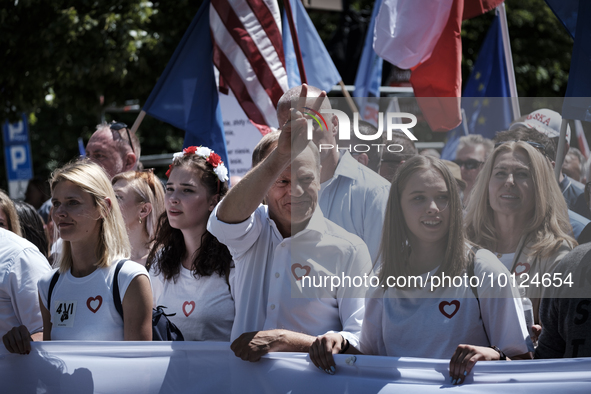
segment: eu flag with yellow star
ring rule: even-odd
[[[471,74],[464,89],[462,100],[462,107],[466,116],[463,122],[467,122],[467,129],[470,134],[480,134],[487,138],[493,139],[497,131],[507,130],[512,120],[512,112],[509,85],[506,67],[500,20],[500,16],[497,13],[486,36]],[[440,157],[450,160],[455,159],[455,148],[459,139],[464,133],[464,125],[462,124],[449,132],[446,145]]]
[[[492,139],[497,131],[507,130],[512,119],[512,112],[510,99],[500,99],[510,97],[510,92],[505,60],[501,29],[500,16],[496,15],[484,41],[472,72],[463,92],[462,107],[465,111],[468,124],[468,129],[471,134],[479,134]]]

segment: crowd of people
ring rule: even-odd
[[[205,147],[189,147],[174,155],[164,186],[151,170],[141,170],[139,139],[124,123],[100,124],[87,145],[87,158],[77,159],[55,171],[49,181],[50,199],[43,183],[32,181],[27,196],[35,205],[12,200],[0,191],[0,330],[6,352],[29,354],[32,340],[152,340],[152,309],[161,305],[187,341],[229,341],[231,350],[243,360],[256,361],[270,351],[308,352],[312,363],[327,374],[336,374],[333,353],[450,359],[449,384],[462,384],[477,361],[591,356],[591,296],[584,291],[569,294],[567,282],[584,289],[591,288],[586,270],[591,263],[590,189],[579,182],[586,180],[583,156],[572,153],[558,182],[553,177],[560,115],[544,108],[516,121],[509,130],[498,132],[493,142],[475,134],[461,138],[454,163],[436,158],[437,152],[419,152],[405,134],[393,132],[393,140],[405,148],[399,153],[353,154],[346,150],[317,149],[320,144],[338,145],[338,117],[328,116],[326,125],[315,124],[310,142],[305,111],[331,108],[325,92],[305,84],[285,92],[277,107],[280,129],[263,137],[253,153],[253,168],[230,189],[227,170],[219,155]],[[370,285],[351,285],[351,278],[369,278]],[[376,134],[372,124],[362,123],[361,133]],[[551,286],[538,284],[548,275]],[[469,278],[457,286],[455,278]]]

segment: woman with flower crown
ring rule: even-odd
[[[154,243],[147,260],[147,265],[152,281],[154,306],[165,305],[167,314],[175,314],[169,318],[181,331],[185,340],[202,341],[229,341],[235,312],[231,288],[233,277],[233,267],[232,258],[226,246],[220,243],[206,228],[209,215],[227,191],[228,172],[220,157],[208,148],[192,146],[174,155],[173,161],[167,173],[168,179],[165,196],[165,211],[160,218]]]

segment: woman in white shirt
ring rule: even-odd
[[[434,277],[462,277],[466,275],[497,279],[498,275],[508,275],[508,271],[489,251],[481,249],[474,253],[466,239],[462,221],[462,206],[456,182],[446,165],[440,160],[426,156],[415,156],[399,168],[393,182],[388,203],[382,238],[379,283],[367,297],[360,341],[360,353],[395,357],[450,358],[450,383],[461,383],[477,361],[506,359],[506,356],[531,358],[531,346],[518,293],[510,287],[489,286],[486,282],[474,290],[467,281],[454,282],[432,287]],[[325,362],[327,338],[320,337],[309,351],[313,360],[320,368],[334,373],[334,366]],[[348,346],[347,352],[354,353],[358,350]]]
[[[151,311],[152,307],[150,282],[145,268],[132,261],[126,261],[117,276],[122,313],[118,312],[114,302],[115,272],[118,262],[129,257],[130,247],[121,213],[108,177],[101,167],[87,160],[69,163],[55,172],[51,180],[52,204],[52,218],[63,242],[56,263],[59,267],[59,274],[54,270],[40,280],[38,285],[43,321],[43,340],[152,340]],[[21,334],[27,329],[23,326],[12,329],[7,347],[11,352],[26,353],[30,350],[30,336]]]
[[[227,191],[227,171],[219,156],[206,147],[189,147],[175,155],[167,175],[169,179],[166,185],[165,202],[166,212],[161,216],[155,241],[147,260],[147,267],[152,278],[154,306],[164,306],[166,314],[175,314],[168,317],[181,331],[185,340],[202,341],[229,341],[235,313],[233,299],[230,285],[233,279],[232,258],[226,246],[220,243],[206,228],[209,216],[214,208]]]

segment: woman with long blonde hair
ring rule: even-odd
[[[90,161],[84,160],[68,164],[54,172],[51,180],[52,206],[52,217],[62,240],[62,249],[55,260],[59,268],[40,280],[38,286],[44,327],[42,340],[152,340],[152,297],[149,277],[144,267],[128,259],[130,254],[130,246],[123,219],[109,179],[103,169]],[[17,352],[30,346],[28,337],[19,338],[20,346],[8,350]],[[115,302],[117,295],[121,300],[122,311],[118,312]]]
[[[495,281],[501,275],[508,275],[507,271],[489,251],[475,248],[468,242],[464,232],[462,206],[457,184],[448,167],[441,160],[427,156],[414,156],[399,168],[393,181],[387,206],[380,252],[379,284],[371,291],[366,299],[359,349],[349,347],[348,352],[397,357],[450,358],[449,383],[461,384],[477,361],[503,360],[510,358],[531,358],[532,346],[527,331],[518,293],[510,287],[501,287],[483,283],[476,289],[464,277],[490,278]],[[323,342],[321,337],[311,347],[310,354],[315,364],[325,370],[334,371],[334,365],[327,365],[325,352],[319,345]]]
[[[534,321],[538,322],[539,305],[543,287],[533,282],[541,283],[545,275],[551,277],[555,267],[568,252],[578,244],[571,234],[566,202],[555,179],[550,161],[544,156],[544,146],[536,142],[526,141],[508,141],[499,143],[484,165],[475,185],[466,213],[467,235],[472,242],[493,251],[510,272],[515,274],[525,291],[525,296],[531,299],[533,304]]]
[[[145,266],[148,254],[155,236],[159,218],[164,211],[164,189],[159,180],[154,174],[152,170],[130,171],[116,175],[111,181],[124,219],[132,249],[131,254],[131,259]]]

